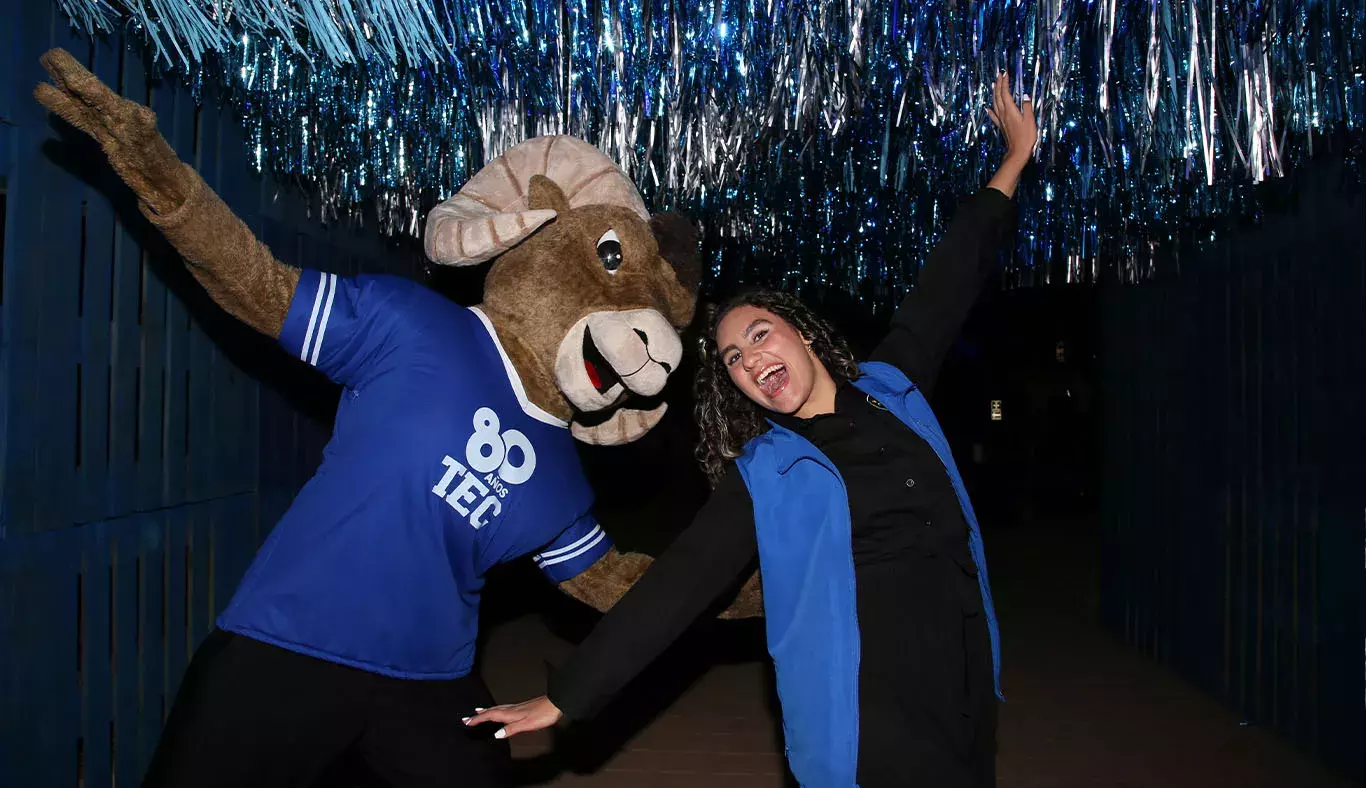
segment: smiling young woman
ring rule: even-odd
[[[1015,213],[1011,197],[1038,139],[1031,105],[1016,106],[1004,75],[996,82],[993,119],[1006,141],[1007,157],[986,190],[962,206],[869,362],[857,364],[844,339],[793,295],[762,291],[741,294],[712,311],[697,381],[698,457],[713,484],[713,494],[693,523],[605,618],[551,682],[549,697],[480,712],[467,723],[501,722],[503,737],[590,715],[675,639],[759,558],[770,652],[775,662],[789,764],[802,785],[823,788],[994,785],[999,643],[980,533],[949,446],[927,402],[939,368],[977,294],[997,262]]]

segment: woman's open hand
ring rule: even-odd
[[[1022,102],[1018,105],[1012,96],[1009,75],[1003,71],[995,81],[993,88],[993,106],[986,112],[1003,137],[1007,151],[1006,162],[1023,163],[1032,156],[1038,136],[1032,101],[1028,96],[1023,97]]]
[[[1026,95],[1018,105],[1012,97],[1008,73],[1002,72],[995,81],[993,88],[993,106],[987,109],[988,116],[1002,135],[1006,148],[1006,157],[989,185],[1010,197],[1014,196],[1020,175],[1031,159],[1038,137],[1038,131],[1031,99]]]
[[[506,739],[521,733],[539,730],[553,726],[562,718],[563,714],[545,695],[532,700],[517,704],[499,706],[482,710],[476,708],[476,715],[463,719],[464,725],[473,726],[489,722],[501,723],[505,726],[495,733],[495,738]]]

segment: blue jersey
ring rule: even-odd
[[[287,350],[345,387],[322,463],[265,542],[218,623],[221,628],[291,650],[378,673],[402,678],[441,679],[465,676],[473,665],[479,599],[486,571],[493,565],[534,552],[541,570],[556,582],[575,576],[603,555],[611,544],[590,513],[592,497],[566,424],[530,402],[489,321],[479,310],[458,306],[419,284],[392,277],[347,277],[304,271],[279,340]]]

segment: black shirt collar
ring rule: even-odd
[[[835,399],[835,413],[822,414],[809,419],[803,419],[791,414],[769,413],[768,418],[774,423],[800,435],[807,436],[816,424],[835,415],[841,411],[847,410],[850,397],[859,394],[858,390],[847,380],[838,384]]]

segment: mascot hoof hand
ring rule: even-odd
[[[183,166],[170,146],[157,131],[155,114],[148,108],[119,96],[63,49],[51,49],[40,58],[53,83],[40,83],[35,90],[35,98],[49,110],[96,141],[120,177],[148,207],[158,214],[167,214],[182,204],[187,196]]]

